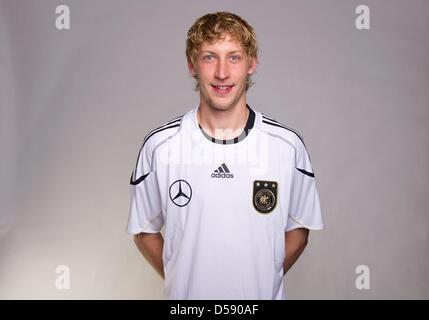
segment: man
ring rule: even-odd
[[[309,229],[320,229],[324,227],[311,163],[302,138],[293,130],[251,108],[246,102],[246,92],[252,83],[250,78],[258,64],[256,36],[252,27],[239,16],[226,12],[205,15],[197,20],[188,32],[186,52],[190,74],[198,81],[196,87],[200,95],[200,104],[185,114],[148,133],[140,150],[135,168],[131,177],[132,199],[127,231],[134,236],[136,245],[146,259],[165,280],[166,295],[171,299],[284,299],[283,277],[306,247]],[[164,237],[159,233],[164,225]]]

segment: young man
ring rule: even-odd
[[[310,159],[302,139],[295,131],[251,108],[246,101],[246,93],[258,63],[256,38],[253,28],[241,18],[227,11],[205,15],[197,20],[188,32],[186,53],[190,72],[196,80],[200,98],[199,105],[185,114],[148,133],[140,150],[135,168],[131,177],[132,199],[127,232],[134,235],[136,245],[146,259],[165,280],[166,293],[170,299],[284,299],[283,276],[300,256],[307,244],[309,229],[322,229],[324,225]],[[159,232],[164,225],[164,238]]]

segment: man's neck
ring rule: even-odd
[[[211,107],[205,103],[201,103],[198,109],[197,118],[200,125],[207,134],[216,139],[225,140],[233,139],[241,134],[246,125],[249,115],[249,110],[246,105],[246,101],[237,104],[226,110],[219,110]]]

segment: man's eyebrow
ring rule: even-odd
[[[237,50],[229,52],[229,54],[238,53],[242,53],[245,51],[241,50]]]
[[[231,51],[226,54],[230,55],[228,54],[241,53],[245,52],[242,50],[233,50],[235,51]],[[216,53],[208,50],[202,50],[201,53],[207,53],[211,54],[216,55]]]

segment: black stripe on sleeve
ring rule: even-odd
[[[137,172],[137,168],[141,153],[144,147],[144,146],[150,137],[157,133],[158,133],[167,129],[178,127],[180,126],[180,123],[179,123],[177,124],[176,124],[168,126],[164,126],[151,132],[151,133],[147,135],[139,151],[136,163],[134,173],[134,177],[136,173]]]
[[[268,122],[270,121],[263,120],[262,122],[267,124],[283,128],[296,134],[300,140],[301,140],[305,147],[304,139],[303,141],[303,139],[299,133],[294,130],[293,129],[281,124],[278,122],[274,120],[269,120],[273,122]],[[268,118],[264,116],[262,117],[268,120]],[[274,122],[275,122],[276,123],[272,123]]]
[[[296,169],[306,175],[314,178],[314,176],[315,178],[314,173],[309,172],[303,169],[297,168]]]
[[[134,172],[133,172],[130,179],[130,184],[133,185],[137,185],[143,181],[151,172],[148,173],[142,176],[136,180],[133,181],[133,176]]]
[[[310,161],[311,163],[311,158],[306,146],[302,137],[299,133],[292,129],[288,127],[281,124],[274,120],[270,120],[276,122],[274,123],[264,120],[262,122],[273,126],[280,127],[284,129],[294,133],[300,139],[304,146],[304,148],[305,148]],[[268,119],[267,117],[263,115],[263,118]]]

